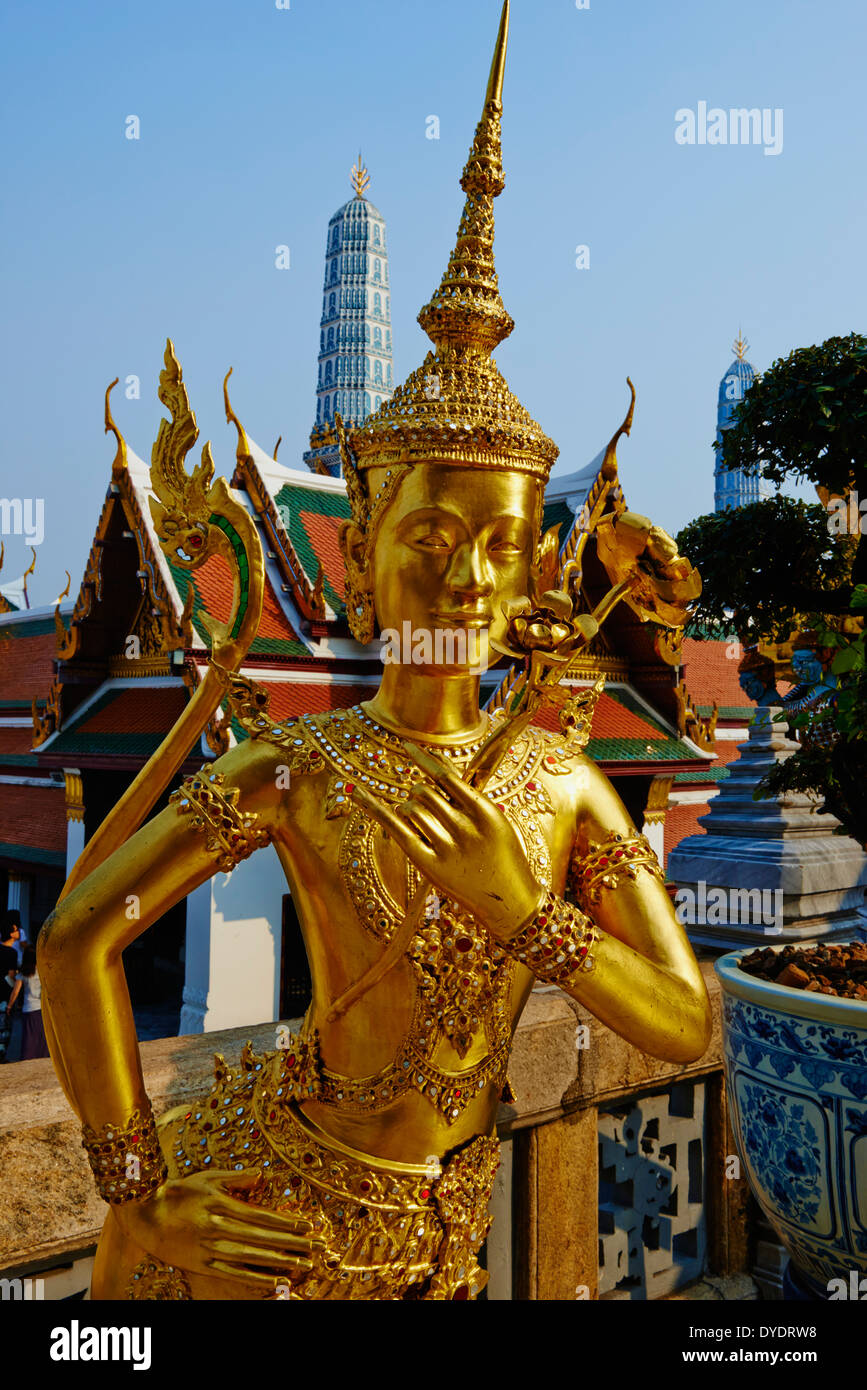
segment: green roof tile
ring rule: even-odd
[[[595,762],[624,761],[637,762],[679,761],[704,762],[681,741],[666,736],[652,741],[632,738],[614,738],[590,739],[586,752]],[[650,742],[652,751],[648,753],[648,742]]]
[[[15,859],[65,869],[66,865],[66,857],[65,853],[19,845],[8,844],[0,842],[0,858]]]
[[[284,485],[276,495],[275,500],[292,544],[311,583],[315,580],[319,565],[319,560],[301,519],[301,512],[308,511],[319,515],[346,520],[351,518],[351,511],[347,497],[341,493],[323,492],[316,489]],[[345,611],[344,596],[336,591],[326,575],[323,586],[325,598],[332,609],[340,615]]]

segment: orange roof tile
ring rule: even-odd
[[[305,510],[299,513],[299,518],[306,531],[315,552],[317,559],[321,562],[326,578],[338,595],[343,596],[345,584],[345,566],[338,540],[339,530],[343,520],[339,517],[326,515]]]
[[[76,729],[76,733],[118,733],[127,734],[150,733],[162,734],[168,731],[185,708],[188,697],[186,687],[136,687],[110,691],[107,704],[100,701],[92,715],[86,715]]]
[[[716,702],[720,707],[747,706],[750,702],[740,687],[738,675],[739,656],[733,654],[740,651],[736,643],[720,640],[704,640],[685,638],[683,644],[683,673],[690,698],[695,706],[709,706]]]
[[[376,681],[369,684],[319,683],[279,683],[267,682],[265,687],[271,694],[268,710],[269,717],[274,720],[288,719],[294,716],[324,712],[329,710],[347,708],[362,701],[371,699],[377,688]]]
[[[5,784],[0,795],[0,843],[65,854],[67,833],[64,786],[40,788]]]
[[[666,812],[664,824],[664,853],[666,865],[670,853],[682,840],[689,836],[706,833],[703,827],[698,824],[699,817],[706,815],[710,808],[708,803],[690,803],[670,806]]]
[[[713,750],[716,755],[717,762],[707,765],[713,768],[719,764],[726,765],[738,759],[740,755],[740,743],[733,740],[723,740],[717,739],[714,743]]]
[[[52,620],[50,630],[29,636],[13,635],[0,639],[0,701],[18,701],[28,706],[33,698],[44,699],[47,695],[54,677],[53,661],[56,648],[56,637]],[[39,622],[40,628],[47,625],[43,622]],[[27,631],[23,624],[19,631]]]
[[[199,619],[202,610],[221,623],[227,623],[232,610],[233,581],[229,566],[220,554],[212,555],[199,569],[188,571],[177,565],[172,566],[173,575],[181,597],[185,599],[190,582],[194,587],[193,622],[205,638],[205,632]],[[298,656],[305,651],[276,597],[270,579],[266,577],[262,614],[258,630],[250,649],[250,655]]]
[[[25,728],[11,728],[0,723],[0,764],[8,755],[16,759],[22,757],[30,755],[33,743],[34,733],[32,726]],[[31,759],[35,763],[35,754]]]

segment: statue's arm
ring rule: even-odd
[[[668,1060],[689,1063],[705,1053],[711,1037],[712,1017],[705,983],[691,947],[664,885],[664,876],[649,845],[638,834],[613,786],[589,759],[582,767],[575,833],[566,899],[557,905],[552,923],[544,922],[542,931],[564,939],[554,954],[532,968],[541,979],[551,978],[597,1017],[644,1052]],[[526,948],[539,939],[527,935],[534,918],[506,943],[513,953],[520,942],[522,956],[529,965]],[[573,957],[588,952],[573,969],[569,958],[551,967],[570,938],[576,947]],[[584,968],[588,956],[592,964],[590,970]]]
[[[68,1097],[83,1123],[98,1132],[106,1125],[117,1125],[147,1104],[134,1022],[121,953],[171,907],[218,871],[218,853],[209,846],[207,833],[193,828],[193,817],[172,804],[134,834],[60,903],[43,927],[38,941],[38,965],[50,1024],[52,1051]],[[218,794],[236,803],[235,810],[268,835],[279,803],[275,769],[281,758],[277,751],[249,741],[230,751],[213,768],[223,778]]]
[[[209,1170],[181,1179],[169,1179],[143,1078],[135,1026],[121,958],[123,950],[167,910],[227,864],[227,852],[239,859],[270,838],[284,809],[279,772],[284,755],[269,746],[248,741],[222,758],[210,770],[223,780],[210,786],[217,799],[207,810],[225,814],[223,844],[193,824],[193,815],[173,804],[144,826],[63,900],[41,930],[38,952],[40,975],[49,1009],[52,1054],[70,1101],[83,1123],[85,1144],[100,1194],[110,1204],[124,1233],[153,1256],[193,1273],[227,1275],[266,1296],[287,1273],[311,1268],[312,1253],[321,1246],[307,1220],[261,1209],[243,1200],[243,1190],[256,1187],[260,1174]]]

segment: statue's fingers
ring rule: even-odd
[[[351,795],[353,802],[363,806],[375,821],[388,831],[395,841],[416,864],[431,862],[437,857],[430,846],[420,839],[417,830],[409,823],[396,815],[389,807],[378,801],[365,790],[357,785]]]
[[[309,1234],[313,1229],[312,1222],[303,1217],[289,1213],[277,1212],[236,1199],[228,1195],[216,1197],[208,1209],[212,1214],[253,1225],[258,1225],[273,1231],[282,1231],[292,1234]]]
[[[419,833],[438,857],[445,853],[454,852],[455,844],[449,825],[443,823],[442,812],[438,806],[432,809],[415,799],[410,799],[401,806],[401,814]]]
[[[207,1262],[209,1268],[219,1273],[261,1288],[268,1288],[272,1294],[275,1290],[275,1276],[256,1272],[247,1268],[243,1265],[236,1265],[225,1260],[215,1259]],[[293,1268],[299,1270],[312,1269],[312,1265],[308,1262],[297,1262]]]
[[[239,1265],[257,1268],[290,1270],[300,1268],[309,1269],[313,1267],[311,1260],[297,1253],[269,1248],[260,1248],[247,1239],[233,1240],[226,1239],[206,1240],[202,1243],[214,1256]]]
[[[417,745],[407,741],[404,746],[408,753],[421,769],[425,771],[438,788],[445,793],[458,806],[465,811],[476,812],[480,800],[485,801],[477,791],[462,780],[456,770]]]
[[[239,1219],[214,1212],[211,1224],[219,1239],[234,1239],[252,1242],[263,1247],[298,1251],[309,1254],[312,1249],[325,1249],[324,1241],[312,1238],[308,1233],[310,1226],[307,1222],[308,1231],[287,1229],[274,1226],[270,1227],[254,1218]]]
[[[472,828],[472,823],[467,816],[450,802],[446,798],[438,789],[424,784],[417,784],[412,787],[410,798],[399,807],[401,814],[413,817],[413,813],[417,808],[425,811],[439,830],[440,836],[444,835],[453,843],[460,837],[469,833]]]

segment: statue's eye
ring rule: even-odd
[[[432,533],[419,538],[416,543],[425,548],[441,548],[446,549],[450,548],[450,542],[446,537],[439,533]]]
[[[489,546],[489,550],[496,553],[511,554],[516,554],[521,553],[522,547],[510,539],[501,537],[493,540]]]

